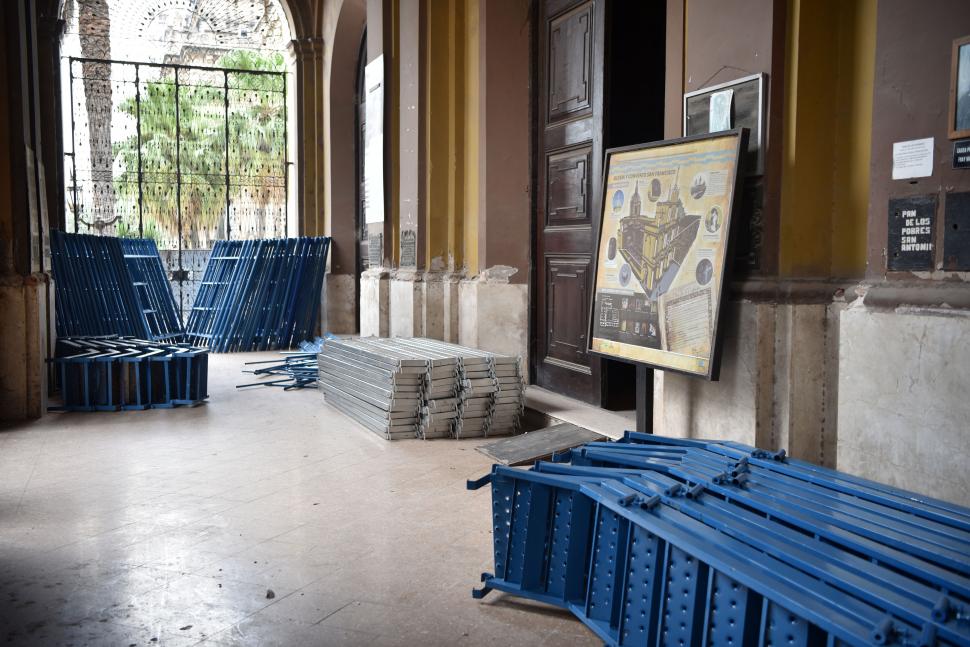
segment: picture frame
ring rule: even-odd
[[[747,149],[748,129],[738,128],[726,131],[609,149],[604,158],[599,225],[594,253],[592,294],[587,325],[587,351],[591,354],[712,380],[719,377],[722,328],[720,322],[725,288],[730,278],[737,229],[733,216],[741,200],[744,154]]]
[[[749,132],[749,142],[745,162],[746,176],[760,176],[764,174],[764,150],[766,103],[768,74],[759,73],[738,78],[730,81],[696,90],[683,95],[682,120],[682,135],[686,137],[710,133],[710,103],[712,98],[730,92],[731,99],[729,128],[747,128]]]
[[[951,75],[948,120],[948,138],[952,140],[970,137],[970,35],[953,40],[951,56]]]

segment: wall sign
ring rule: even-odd
[[[943,270],[964,271],[970,270],[970,192],[946,193],[945,204]]]
[[[934,226],[937,204],[937,195],[928,195],[893,199],[889,203],[889,221],[887,255],[887,267],[889,271],[908,271],[931,270],[933,266]]]
[[[600,227],[595,266],[594,291],[589,324],[589,352],[717,380],[719,352],[718,324],[724,285],[732,261],[728,254],[734,234],[734,206],[740,202],[740,167],[748,130],[738,129],[719,133],[608,150],[605,158]]]
[[[364,72],[366,93],[365,105],[366,115],[364,151],[364,210],[366,223],[384,222],[384,153],[383,136],[384,114],[384,73],[383,56],[381,55],[366,65]]]
[[[970,168],[970,139],[965,139],[954,142],[953,147],[953,158],[952,167],[955,169],[963,169]]]
[[[934,138],[929,138],[899,142],[893,143],[893,155],[892,178],[894,180],[928,177],[932,175],[933,167],[933,160]]]
[[[417,267],[416,248],[416,231],[408,229],[401,232],[400,247],[400,267]]]

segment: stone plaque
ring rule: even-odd
[[[403,230],[401,234],[400,247],[400,267],[417,267],[416,250],[416,232],[413,230]]]
[[[946,193],[945,204],[945,217],[943,266],[944,270],[970,270],[970,192]]]
[[[382,256],[383,244],[383,234],[382,233],[375,235],[371,234],[368,238],[368,261],[369,267],[381,267],[383,261]]]
[[[889,203],[888,251],[887,264],[888,271],[908,271],[931,270],[933,266],[934,229],[937,201],[936,195],[926,195],[892,199]]]

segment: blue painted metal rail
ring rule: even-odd
[[[941,501],[735,443],[704,442],[628,433],[622,441],[591,443],[525,470],[495,465],[487,476],[469,483],[470,489],[492,484],[495,574],[483,574],[484,587],[474,592],[478,598],[495,589],[569,609],[608,645],[970,645],[970,509]]]

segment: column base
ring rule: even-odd
[[[388,272],[382,268],[368,269],[361,274],[360,289],[360,336],[365,337],[373,336],[386,337],[390,335],[390,310],[391,306],[390,293],[390,278]]]
[[[489,351],[520,356],[522,372],[528,381],[529,318],[528,285],[477,279],[462,280],[459,285],[459,343]]]
[[[0,277],[0,330],[4,331],[0,337],[0,420],[21,420],[39,418],[47,409],[48,377],[45,361],[47,354],[51,286],[47,274],[36,274],[25,277],[17,275]]]

